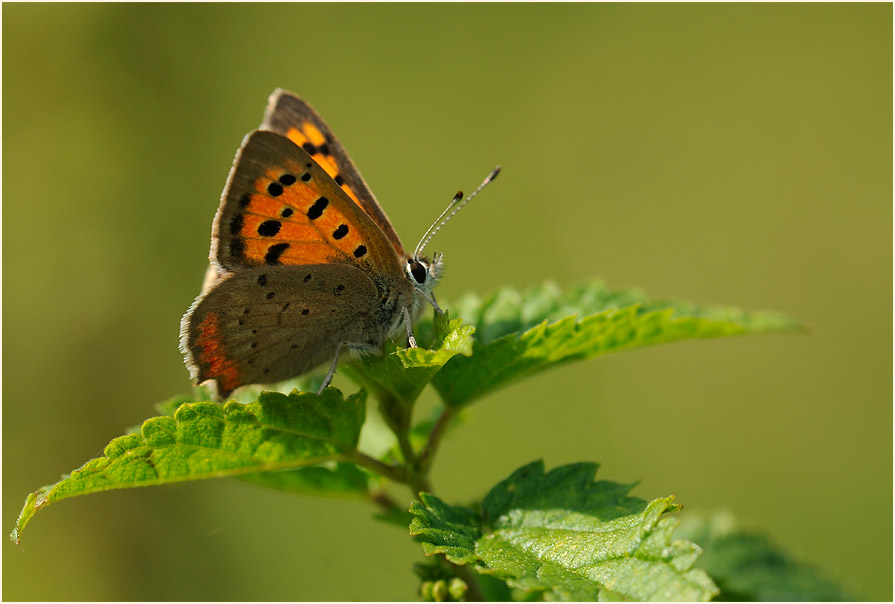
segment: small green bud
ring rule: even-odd
[[[432,589],[433,601],[440,602],[448,601],[449,594],[447,584],[444,580],[439,580],[434,583]]]
[[[452,600],[458,602],[462,601],[468,589],[467,584],[461,579],[456,577],[451,579],[448,585],[448,591]]]
[[[422,600],[428,602],[434,601],[433,590],[433,585],[431,581],[423,581],[420,586],[420,595]]]

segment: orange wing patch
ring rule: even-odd
[[[306,121],[302,125],[302,129],[312,144],[320,146],[326,143],[325,137],[313,123]]]
[[[352,200],[360,206],[359,198],[353,189],[341,179],[338,165],[335,158],[329,151],[325,136],[314,124],[305,120],[301,125],[301,129],[290,127],[287,132],[287,137],[310,154],[312,159],[326,171]]]
[[[216,379],[221,392],[229,392],[240,385],[240,378],[236,362],[226,356],[226,351],[223,346],[218,324],[218,315],[211,311],[198,326],[198,334],[195,345],[198,349],[198,358],[200,369],[199,382],[208,379]]]
[[[286,264],[299,265],[362,260],[369,250],[361,234],[353,224],[352,217],[345,215],[330,198],[335,191],[328,192],[329,187],[316,178],[303,166],[290,162],[286,169],[272,168],[254,181],[255,194],[245,194],[239,202],[242,212],[233,215],[228,226],[231,235],[235,235],[238,248],[244,258],[258,264]]]

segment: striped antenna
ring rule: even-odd
[[[487,185],[497,178],[501,170],[501,166],[496,166],[484,180],[469,196],[464,199],[462,191],[457,193],[447,207],[431,226],[427,230],[414,250],[413,258],[418,259],[424,248],[435,234],[464,206],[470,201]]]

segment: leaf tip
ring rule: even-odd
[[[41,490],[29,494],[18,517],[14,528],[10,535],[10,539],[18,546],[21,541],[21,534],[35,512],[48,502],[48,490]]]

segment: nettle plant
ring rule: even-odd
[[[401,527],[420,542],[426,560],[415,565],[423,600],[708,600],[715,598],[746,600],[830,600],[848,597],[811,568],[793,561],[762,537],[740,531],[728,517],[720,515],[678,521],[672,514],[682,508],[669,496],[646,501],[628,495],[634,485],[594,479],[597,463],[578,463],[547,470],[539,460],[523,466],[491,489],[478,504],[449,503],[434,494],[428,478],[443,438],[464,409],[493,391],[557,365],[638,347],[685,339],[799,330],[798,324],[782,315],[650,300],[637,290],[612,290],[593,281],[564,291],[550,283],[522,293],[506,288],[483,298],[469,296],[452,306],[449,313],[422,321],[417,328],[419,348],[402,348],[388,341],[381,357],[366,357],[339,368],[363,388],[348,396],[332,386],[315,395],[320,378],[284,384],[286,392],[242,388],[238,399],[218,405],[201,386],[192,397],[178,397],[159,406],[163,415],[146,420],[139,429],[110,441],[101,457],[90,460],[61,481],[29,495],[11,537],[16,541],[37,510],[62,499],[106,490],[226,477],[238,478],[263,487],[308,494],[365,497],[381,509],[378,518]],[[415,401],[430,384],[442,402],[431,417],[413,420]],[[362,428],[387,432],[387,445],[365,450],[359,445]],[[397,482],[410,488],[413,502],[399,501],[385,489]],[[366,422],[368,395],[375,398],[383,422]],[[381,434],[363,441],[384,442]]]

